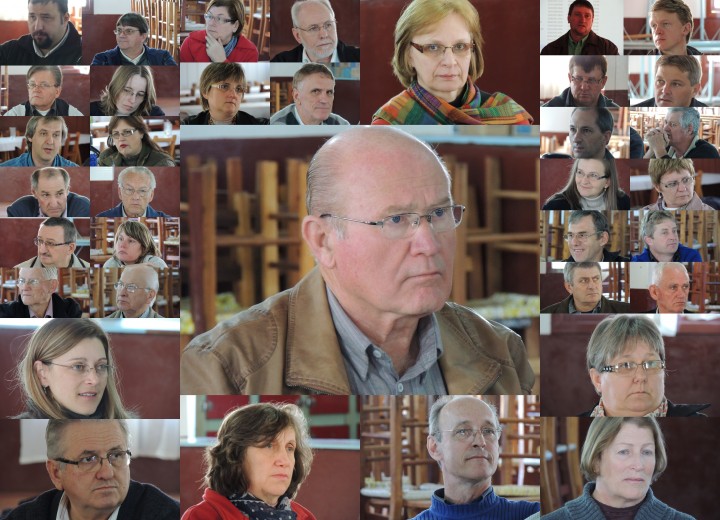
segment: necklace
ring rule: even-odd
[[[208,113],[209,119],[208,124],[210,125],[223,124],[230,124],[234,125],[236,124],[237,114],[236,114],[229,120],[220,121],[216,123],[212,116]]]

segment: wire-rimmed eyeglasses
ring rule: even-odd
[[[318,34],[322,29],[326,32],[332,31],[336,23],[336,20],[330,20],[320,24],[315,24],[308,27],[304,28],[297,26],[294,28],[313,34]]]
[[[498,438],[502,430],[499,428],[484,427],[479,429],[465,428],[460,428],[453,430],[441,430],[439,431],[452,433],[453,439],[460,442],[465,442],[476,439],[478,434],[481,434],[485,441],[493,441]]]
[[[447,49],[451,49],[453,54],[456,56],[467,56],[474,48],[475,44],[472,42],[460,42],[456,43],[451,46],[445,46],[437,43],[423,44],[418,44],[410,41],[410,45],[423,54],[435,58],[439,58],[443,56]]]
[[[114,284],[114,287],[118,290],[126,289],[128,293],[134,293],[138,290],[151,290],[151,288],[145,287],[140,287],[135,284],[126,284],[121,281],[119,281]]]
[[[77,460],[71,460],[59,457],[52,460],[77,466],[81,472],[90,472],[101,466],[103,460],[107,460],[110,465],[116,468],[120,468],[129,465],[132,455],[130,450],[118,450],[107,452],[105,458],[94,454],[83,457]]]
[[[637,372],[638,367],[642,367],[648,374],[655,374],[664,369],[665,367],[665,362],[661,360],[649,360],[641,363],[631,362],[624,362],[613,365],[604,366],[600,368],[600,372],[615,373],[621,376],[632,376]]]
[[[401,239],[411,236],[419,227],[423,219],[427,221],[431,228],[438,233],[452,230],[460,225],[466,207],[461,205],[452,205],[433,209],[429,214],[407,213],[392,215],[377,221],[369,221],[349,218],[326,213],[319,216],[323,218],[333,218],[380,227],[385,237],[391,239]]]
[[[70,365],[67,365],[56,363],[49,361],[43,361],[43,364],[58,366],[69,369],[77,375],[85,375],[94,370],[98,377],[106,377],[112,368],[108,363],[100,363],[97,365],[93,366],[83,363],[74,363]]]
[[[663,185],[664,188],[673,190],[678,188],[681,183],[684,187],[688,187],[695,182],[695,176],[686,176],[679,180],[669,182]]]

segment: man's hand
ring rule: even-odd
[[[645,158],[661,158],[667,154],[666,149],[668,142],[668,137],[662,128],[653,128],[646,133],[645,140],[649,147],[644,157]]]
[[[217,63],[221,63],[226,61],[226,57],[223,45],[216,39],[210,35],[206,33],[206,51],[211,61]]]

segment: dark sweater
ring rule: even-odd
[[[542,106],[545,107],[574,107],[578,106],[575,101],[570,88],[569,87],[564,90],[559,95],[554,97]],[[596,107],[618,108],[620,107],[609,98],[600,93]]]
[[[700,412],[711,406],[710,404],[675,404],[668,400],[667,401],[667,417],[707,417],[706,415]],[[590,417],[595,407],[593,408],[578,415],[581,417]]]
[[[35,52],[33,44],[33,40],[30,34],[24,35],[17,39],[8,41],[0,45],[0,63],[7,65],[79,65],[82,57],[82,44],[81,37],[74,26],[71,22],[67,24],[69,32],[65,41],[61,47],[54,50],[49,56],[45,57],[38,56]]]
[[[256,118],[249,114],[242,111],[238,111],[235,117],[236,125],[267,125],[270,121],[265,118]],[[192,125],[208,125],[210,117],[209,111],[205,110],[194,116],[191,116],[184,120],[181,124]]]
[[[633,107],[657,107],[654,97],[632,106]],[[690,107],[707,107],[707,105],[703,103],[698,101],[693,97],[690,104]]]
[[[563,196],[558,194],[556,197],[549,200],[543,205],[542,210],[563,210],[582,209],[580,208],[572,208],[569,201]],[[618,194],[617,203],[617,210],[629,210],[631,206],[631,202],[629,196],[623,192]]]
[[[81,310],[77,302],[71,298],[62,298],[54,292],[51,296],[53,307],[53,318],[81,318],[82,314]],[[19,296],[18,299],[10,303],[0,304],[0,318],[30,318],[29,307],[23,303]]]
[[[360,62],[360,49],[357,47],[346,45],[342,41],[338,41],[337,48],[338,58],[341,63],[348,62]],[[302,62],[303,46],[299,45],[292,49],[279,53],[270,60],[272,62]]]
[[[26,195],[14,201],[7,209],[7,217],[38,217],[39,213],[39,204],[37,199],[31,195]],[[88,198],[70,191],[68,194],[66,209],[68,217],[90,217],[90,202]]]
[[[601,295],[600,308],[599,313],[626,313],[630,312],[630,304],[623,302],[608,299]],[[541,313],[569,313],[569,308],[570,302],[573,296],[570,295],[562,301],[549,306],[541,310]]]

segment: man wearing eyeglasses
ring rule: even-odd
[[[63,118],[59,116],[33,116],[27,121],[25,135],[28,151],[10,160],[0,163],[0,167],[45,167],[49,166],[60,167],[74,167],[78,164],[61,157],[60,152],[67,136],[68,130]]]
[[[640,224],[640,239],[645,248],[641,254],[632,257],[631,262],[703,262],[699,252],[680,243],[677,224],[675,214],[669,211],[661,211],[646,211]]]
[[[492,478],[497,470],[500,456],[499,440],[502,430],[496,409],[475,396],[461,395],[441,397],[432,406],[429,416],[429,434],[427,438],[428,454],[438,463],[443,475],[444,487],[432,493],[430,508],[416,516],[413,520],[449,519],[522,520],[539,511],[541,503],[507,499],[496,495],[492,487]]]
[[[333,102],[335,93],[335,79],[330,69],[324,65],[319,63],[304,64],[293,76],[293,98],[294,102],[274,114],[270,119],[270,125],[349,125],[350,123],[339,115],[332,113]]]
[[[563,268],[564,280],[564,286],[570,296],[559,302],[542,309],[541,313],[593,314],[604,313],[628,313],[631,306],[627,303],[613,300],[603,297],[603,282],[601,265],[597,262],[567,262]]]
[[[31,67],[26,74],[26,81],[29,99],[25,103],[14,106],[3,115],[7,116],[83,116],[79,110],[59,97],[62,91],[63,77],[60,67],[53,65],[37,65]]]
[[[16,301],[0,304],[0,318],[82,318],[81,310],[77,302],[71,298],[63,298],[56,293],[58,286],[58,271],[55,267],[37,268],[22,267],[19,271],[19,276],[17,282],[19,293]]]
[[[28,0],[28,25],[29,33],[15,40],[7,41],[0,46],[0,63],[7,65],[79,65],[82,57],[82,42],[79,34],[70,19],[67,0]]]
[[[686,158],[690,159],[703,158],[720,158],[717,148],[707,141],[699,138],[698,132],[701,124],[700,115],[695,108],[670,108],[665,117],[665,124],[660,128],[652,128],[645,133],[645,140],[648,144],[648,149],[644,157],[664,159],[671,158]]]
[[[145,18],[137,13],[131,12],[122,15],[117,21],[115,30],[117,46],[113,49],[96,54],[93,59],[91,65],[137,65],[160,66],[176,66],[177,64],[167,50],[151,48],[146,45],[149,37],[149,25]]]
[[[115,284],[116,294],[116,303],[118,310],[106,317],[110,318],[164,318],[151,308],[156,300],[159,285],[158,272],[148,264],[127,265],[123,270],[119,281]]]
[[[514,332],[447,300],[450,294],[456,245],[455,229],[461,223],[464,207],[453,202],[448,171],[429,146],[401,130],[389,127],[353,127],[328,140],[313,157],[307,175],[307,215],[301,224],[302,234],[318,265],[293,288],[276,295],[194,339],[183,354],[181,364],[181,390],[187,394],[306,393],[357,394],[454,394],[469,393],[512,394],[530,393],[535,379],[522,341]]]
[[[124,420],[98,420],[94,419],[68,420],[50,419],[46,429],[47,458],[46,469],[55,488],[14,509],[6,519],[11,520],[51,520],[85,518],[116,520],[176,520],[180,517],[179,504],[153,485],[138,482],[131,479],[130,466],[132,455],[128,427]]]
[[[137,218],[141,217],[158,218],[166,218],[170,216],[163,212],[154,209],[149,203],[153,200],[156,181],[153,172],[148,168],[140,166],[134,166],[122,170],[118,176],[118,195],[121,201],[118,205],[111,209],[99,213],[96,217],[126,217]]]
[[[335,63],[360,61],[360,49],[345,44],[337,39],[337,21],[329,0],[296,0],[291,9],[291,15],[293,26],[292,33],[299,45],[291,50],[281,52],[272,58],[270,62]]]
[[[568,79],[571,85],[562,92],[542,106],[547,107],[605,107],[620,108],[611,99],[603,95],[602,91],[607,81],[607,59],[603,56],[572,56],[569,61]]]
[[[567,20],[571,29],[554,41],[546,45],[541,51],[541,55],[619,55],[618,47],[609,40],[601,37],[592,31],[592,27],[594,19],[594,7],[588,0],[575,0],[569,5]]]
[[[19,198],[10,205],[7,210],[7,217],[90,217],[90,202],[88,198],[70,191],[70,177],[67,171],[62,168],[47,167],[35,170],[31,175],[31,194]]]
[[[73,222],[67,218],[49,217],[42,222],[39,228],[37,237],[33,241],[37,247],[38,255],[14,267],[44,267],[67,268],[86,268],[90,267],[88,262],[78,257],[75,253],[78,232]]]
[[[593,210],[575,210],[570,213],[568,220],[568,231],[564,237],[568,244],[570,255],[564,262],[596,262],[629,261],[627,257],[620,256],[619,252],[611,252],[604,248],[610,240],[610,228],[606,217],[602,212]]]

